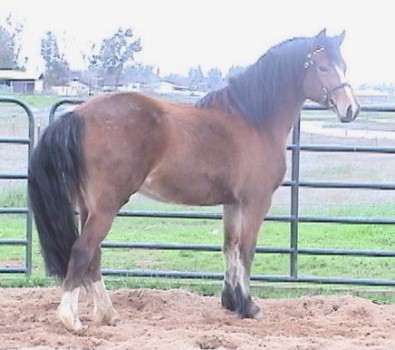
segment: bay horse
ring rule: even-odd
[[[330,38],[323,29],[317,36],[290,39],[273,47],[243,73],[231,79],[226,87],[208,94],[193,106],[175,104],[137,93],[115,93],[94,97],[58,119],[46,129],[32,155],[29,165],[28,179],[30,204],[34,215],[47,272],[63,280],[63,292],[58,310],[58,318],[68,330],[78,330],[83,327],[78,316],[78,299],[81,285],[87,285],[92,292],[94,302],[93,315],[97,323],[114,325],[119,318],[107,293],[101,273],[101,242],[106,236],[119,210],[136,191],[160,201],[199,206],[223,204],[224,240],[223,249],[226,265],[221,301],[224,308],[233,311],[243,318],[255,318],[261,311],[250,296],[250,267],[254,256],[257,235],[271,204],[272,194],[282,182],[286,167],[286,139],[292,127],[298,119],[305,99],[310,99],[323,105],[336,112],[341,122],[350,122],[358,115],[359,107],[351,87],[344,76],[346,68],[340,49],[345,33]],[[79,208],[81,234],[75,217],[75,207]]]

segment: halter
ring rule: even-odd
[[[334,92],[345,87],[351,87],[349,83],[347,82],[340,83],[340,84],[331,89],[326,88],[323,83],[320,77],[319,78],[320,82],[322,86],[323,98],[324,102],[327,106],[331,108],[335,107],[336,104],[333,99],[332,96]],[[311,58],[315,55],[325,50],[323,47],[319,47],[314,51],[308,54],[304,63],[304,67],[306,71],[309,67],[313,67],[315,65],[315,61]]]

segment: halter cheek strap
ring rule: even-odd
[[[323,83],[321,79],[319,79],[322,86],[323,99],[325,104],[329,107],[331,108],[335,106],[335,104],[332,98],[333,93],[338,90],[346,87],[351,85],[347,82],[340,83],[340,84],[331,89],[326,88]],[[315,50],[307,55],[304,65],[306,71],[309,67],[313,67],[315,65],[315,61],[313,60],[313,56],[325,50],[323,47],[320,47]]]

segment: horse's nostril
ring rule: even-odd
[[[352,120],[353,116],[352,106],[350,105],[347,109],[346,116],[347,120]]]

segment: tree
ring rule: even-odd
[[[202,70],[200,66],[196,67],[194,67],[189,70],[188,76],[189,82],[189,86],[191,90],[198,90],[204,82],[204,76]]]
[[[188,78],[179,74],[172,73],[164,77],[164,81],[171,83],[175,85],[183,86],[187,86],[189,83],[189,82]]]
[[[231,66],[229,69],[227,76],[228,79],[232,77],[234,77],[246,71],[247,67],[239,66]]]
[[[24,58],[22,63],[21,61],[20,54],[21,50],[20,37],[23,30],[23,25],[19,23],[15,23],[12,18],[10,13],[6,19],[4,24],[0,25],[0,69],[14,69],[23,70],[27,62],[27,57]]]
[[[112,36],[103,40],[101,44],[99,53],[93,55],[90,59],[90,69],[97,71],[97,73],[102,75],[105,80],[111,80],[116,88],[118,85],[126,64],[134,62],[134,54],[142,50],[140,39],[134,40],[133,35],[134,36],[132,29],[125,29],[119,28],[117,32]]]
[[[136,65],[126,67],[124,70],[125,80],[129,82],[136,82],[140,83],[147,84],[160,81],[160,75],[155,72],[154,71],[154,66],[139,64],[134,64]]]
[[[213,68],[208,71],[206,80],[208,89],[212,91],[212,90],[216,90],[224,86],[224,84],[221,70],[220,70],[217,68]]]
[[[44,81],[46,88],[53,86],[60,85],[64,85],[67,81],[69,73],[69,64],[65,59],[63,54],[60,54],[57,42],[56,36],[51,32],[47,32],[45,36],[41,41],[41,54],[45,62],[45,70]]]

